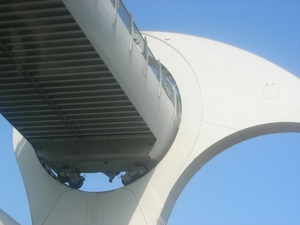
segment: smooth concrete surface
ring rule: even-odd
[[[300,80],[277,66],[257,56],[231,46],[202,38],[178,34],[154,32],[145,32],[150,46],[153,52],[170,71],[175,78],[181,94],[183,111],[180,129],[173,145],[166,156],[157,167],[151,181],[155,190],[160,190],[156,193],[162,201],[164,206],[161,216],[167,221],[175,202],[182,190],[190,179],[202,166],[219,153],[231,146],[247,139],[261,135],[279,132],[300,132]],[[197,93],[186,84],[188,80],[192,79],[187,72],[181,69],[182,62],[188,64],[194,73],[202,101],[195,100]],[[191,149],[185,140],[181,145],[176,142],[182,139],[187,139],[192,135],[196,135],[193,139],[193,145]],[[169,174],[164,190],[158,188],[165,178],[159,175],[161,173]],[[197,103],[202,106],[201,113],[193,112]],[[197,121],[197,116],[201,119],[201,123]],[[172,166],[177,161],[176,167]],[[178,61],[181,56],[181,63]],[[168,198],[164,199],[167,194]]]
[[[19,223],[18,223],[6,213],[2,210],[0,208],[0,225],[19,225]]]
[[[177,34],[158,32],[145,32],[150,47],[155,55],[172,74],[178,85],[181,94],[182,106],[182,114],[181,123],[174,142],[166,155],[155,168],[142,178],[135,182],[118,190],[100,193],[89,193],[71,189],[58,182],[48,175],[38,161],[31,145],[15,130],[14,135],[14,147],[16,156],[24,181],[29,201],[33,224],[161,224],[166,224],[173,207],[182,190],[196,172],[214,156],[231,146],[250,138],[265,134],[279,132],[300,132],[300,80],[277,66],[259,57],[228,45],[197,37]]]

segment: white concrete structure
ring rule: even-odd
[[[12,218],[10,216],[0,209],[0,225],[17,225],[20,223],[18,223]]]
[[[0,83],[1,97],[0,112],[32,145],[45,169],[63,183],[67,183],[74,188],[79,189],[85,179],[79,173],[91,173],[102,172],[107,175],[110,183],[119,172],[127,172],[122,178],[123,184],[129,184],[143,175],[156,166],[170,147],[177,133],[181,115],[180,98],[176,84],[168,71],[155,59],[143,38],[134,24],[132,18],[124,6],[118,7],[117,1],[113,4],[110,0],[100,1],[82,1],[59,0],[55,1],[38,1],[20,2],[8,1],[1,6],[1,13],[6,25],[1,31],[1,59]],[[115,13],[119,7],[120,13]]]
[[[127,29],[120,17],[116,17],[116,11],[110,1],[85,1],[63,0],[61,10],[66,10],[72,14],[62,16],[72,21],[69,25],[73,27],[79,25],[79,44],[83,32],[96,53],[101,57],[126,95],[144,120],[156,140],[152,147],[148,142],[143,143],[144,148],[133,141],[137,138],[127,134],[127,141],[115,144],[116,137],[101,136],[99,142],[91,144],[91,137],[81,136],[71,138],[74,142],[69,146],[69,139],[64,143],[68,145],[69,155],[63,149],[62,142],[49,141],[42,145],[31,140],[27,141],[16,129],[14,133],[14,150],[24,181],[28,197],[33,224],[166,224],[176,200],[185,186],[194,174],[206,163],[217,154],[231,146],[244,140],[260,135],[277,132],[300,132],[300,80],[273,64],[251,54],[227,45],[201,38],[169,33],[145,32],[149,46],[155,56],[170,71],[178,86],[182,104],[180,113],[179,108],[161,88],[161,83],[149,68],[145,52]],[[121,171],[130,164],[137,165],[149,160],[148,167],[153,169],[142,178],[120,189],[101,193],[91,193],[75,190],[59,182],[46,172],[35,153],[50,146],[53,158],[49,157],[49,162],[63,158],[67,161],[76,161],[78,167],[84,168],[81,162],[87,158],[88,168],[104,169],[107,164],[99,164],[106,158],[112,159],[115,168],[122,168],[111,172]],[[43,95],[59,113],[62,106],[56,107],[51,98],[56,92],[49,92],[56,80],[39,81],[44,74],[43,66],[48,62],[38,62],[42,70],[30,75],[30,65],[36,66],[30,61],[19,63],[3,43],[4,54],[9,55],[14,63],[7,63],[9,70],[2,72],[8,79],[17,80],[8,84],[11,88],[6,88],[8,95],[14,95],[19,90],[29,90],[31,96],[39,94],[30,92],[32,88],[15,86],[20,84],[21,75],[25,71],[36,89],[40,89]],[[22,116],[36,117],[44,111],[36,109],[42,105],[26,105],[21,106],[17,104],[11,108],[7,107],[2,109],[7,118],[19,125],[18,129],[26,133],[26,127],[40,127],[41,124],[23,126]],[[65,123],[54,124],[48,121],[45,127],[61,138]],[[20,45],[18,38],[11,38],[13,27],[8,27],[7,43],[12,42],[13,49]],[[50,64],[56,76],[61,72],[61,62],[58,57]],[[0,223],[15,224],[6,214],[0,211]],[[73,73],[79,68],[66,60]],[[78,108],[81,113],[88,109],[84,102]],[[83,127],[83,123],[79,120],[70,127]],[[45,43],[37,38],[38,47],[43,48]],[[96,123],[90,123],[92,130],[100,128]],[[17,96],[18,100],[27,102],[27,97]],[[117,149],[122,147],[125,152],[115,153]],[[72,80],[65,87],[70,87],[76,81]],[[29,23],[29,31],[37,25]],[[50,6],[57,2],[43,1]],[[50,130],[55,126],[62,127],[55,131]],[[68,118],[74,114],[70,113],[61,117]],[[115,154],[105,154],[113,149]],[[78,149],[73,152],[75,143]],[[46,39],[52,44],[56,41]],[[46,108],[47,112],[56,110]],[[6,75],[13,73],[16,77]],[[16,99],[10,99],[9,104]],[[29,111],[29,106],[35,110]],[[44,88],[39,88],[42,83]],[[82,142],[82,137],[87,138]]]
[[[235,144],[260,135],[278,132],[300,132],[300,80],[277,66],[263,59],[239,49],[220,43],[202,38],[170,33],[148,32],[143,34],[147,37],[151,49],[155,55],[172,74],[179,88],[182,102],[182,117],[177,135],[167,154],[156,167],[143,177],[131,184],[120,189],[102,193],[88,193],[72,189],[53,179],[43,168],[37,158],[33,148],[15,129],[14,133],[14,144],[15,154],[24,180],[34,224],[166,224],[176,200],[185,186],[194,174],[208,161],[222,151]]]

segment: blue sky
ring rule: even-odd
[[[273,224],[300,224],[300,134],[289,133],[263,136],[243,142],[221,153],[204,166],[195,176],[183,191],[176,204],[168,224],[172,225],[189,224],[221,225],[248,224],[262,225]],[[300,0],[123,0],[126,7],[133,13],[136,23],[140,30],[156,30],[190,34],[226,43],[253,53],[274,63],[300,78]],[[11,136],[12,128],[4,119],[0,117],[0,207],[23,225],[31,224],[26,194],[18,168],[14,158]],[[85,191],[112,189],[120,184],[119,179],[112,185],[107,182],[107,178],[96,176],[87,175],[87,180],[84,186]]]

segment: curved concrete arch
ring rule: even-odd
[[[0,209],[0,224],[7,225],[5,224],[12,225],[19,225],[19,223],[18,223],[6,213]]]
[[[280,122],[278,123],[274,123],[264,124],[252,127],[250,127],[232,134],[220,140],[209,147],[200,154],[195,158],[195,161],[198,165],[201,169],[207,162],[220,153],[225,150],[241,142],[260,136],[270,134],[288,132],[295,132],[300,133],[300,123],[284,122]]]
[[[166,49],[173,48],[188,62],[195,72],[203,98],[202,104],[203,116],[201,123],[201,128],[198,134],[197,142],[186,159],[181,171],[171,189],[161,216],[167,220],[176,201],[182,190],[197,171],[212,158],[229,147],[250,138],[266,134],[281,132],[300,132],[300,80],[277,66],[259,57],[228,45],[197,37],[177,34],[154,32],[146,32],[150,47],[157,57],[162,57],[161,61],[167,68],[172,67],[172,59],[165,56]],[[195,100],[190,96],[191,100],[196,104]],[[177,79],[177,73],[172,75]],[[179,88],[182,82],[178,82]]]
[[[300,80],[277,66],[250,53],[224,44],[202,38],[184,35],[158,32],[143,33],[147,36],[148,43],[154,54],[170,72],[176,81],[181,94],[182,108],[182,114],[181,123],[175,139],[168,152],[153,170],[137,181],[120,189],[108,192],[96,193],[89,193],[71,189],[54,180],[42,168],[30,144],[14,130],[14,145],[16,157],[21,170],[28,196],[34,224],[52,224],[57,222],[56,218],[60,218],[59,224],[70,224],[70,219],[61,215],[72,215],[72,224],[165,224],[178,197],[185,186],[196,172],[213,157],[230,146],[247,139],[267,133],[291,131],[300,133]]]
[[[290,132],[295,132],[300,133],[300,123],[282,122],[278,123],[265,124],[247,128],[243,130],[229,135],[221,139],[213,144],[207,148],[200,154],[195,158],[189,164],[179,176],[171,191],[166,202],[174,202],[174,197],[176,200],[189,182],[203,166],[216,156],[222,152],[233,146],[249,139],[264,135],[277,133]],[[163,209],[162,214],[164,218],[169,218],[170,215],[175,204],[169,206],[170,208],[167,207]]]

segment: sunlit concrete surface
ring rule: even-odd
[[[169,153],[159,165],[167,175],[172,172],[164,169],[171,167],[161,165],[169,158],[177,162],[186,157],[178,174],[178,176],[174,174],[176,180],[170,191],[167,202],[170,207],[165,207],[162,214],[164,218],[168,218],[173,204],[188,181],[201,167],[217,154],[231,146],[244,140],[264,134],[280,132],[300,132],[300,80],[277,66],[259,57],[228,45],[198,37],[177,34],[154,32],[145,33],[153,51],[176,78],[181,94],[183,109],[183,114],[181,126],[174,144],[178,141],[184,125],[188,127],[184,132],[188,138],[192,135],[192,125],[196,131],[190,152],[187,144],[182,144],[182,150],[174,154]],[[183,89],[182,85],[192,78],[187,76],[188,70],[181,70],[183,62],[189,65],[197,83],[199,92],[189,89]],[[194,111],[197,105],[201,105],[201,110],[193,113],[186,118],[185,113]],[[201,99],[197,104],[194,100],[198,93]],[[181,64],[176,61],[176,56],[182,60]],[[180,71],[181,75],[175,75],[176,71]],[[191,103],[190,109],[185,108]],[[185,119],[190,120],[186,125]],[[197,123],[197,116],[201,121]]]
[[[0,209],[0,225],[19,225],[19,223],[18,223],[6,213]]]
[[[300,132],[300,80],[277,66],[259,57],[228,45],[197,37],[177,34],[158,32],[146,32],[145,34],[154,53],[174,76],[180,90],[182,102],[182,117],[177,135],[167,154],[155,168],[142,178],[135,182],[118,190],[102,193],[88,193],[72,189],[56,181],[43,170],[35,155],[33,148],[18,132],[14,131],[14,146],[16,155],[26,187],[34,224],[96,224],[166,224],[172,209],[183,188],[197,171],[214,156],[233,145],[253,137],[275,132]]]
[[[51,79],[44,81],[44,90],[35,79],[22,83],[18,80],[30,69],[49,69],[45,62],[38,62],[38,68],[29,60],[19,64],[6,46],[11,44],[13,50],[20,48],[26,52],[26,47],[11,30],[18,29],[18,22],[7,28],[6,44],[1,42],[3,56],[8,64],[1,67],[6,80],[12,79],[12,83],[1,83],[8,96],[12,95],[25,105],[5,105],[2,112],[7,119],[16,123],[13,138],[14,151],[26,188],[33,224],[166,224],[178,196],[195,173],[201,169],[210,159],[231,146],[253,137],[276,132],[300,132],[300,80],[277,66],[259,57],[228,45],[199,37],[163,32],[144,32],[145,41],[134,29],[132,18],[125,22],[117,12],[119,6],[117,1],[96,1],[64,0],[55,2],[39,2],[37,7],[46,4],[58,4],[70,26],[76,26],[76,33],[84,36],[84,43],[92,48],[92,53],[98,54],[104,62],[92,66],[109,68],[104,71],[117,81],[113,84],[132,102],[131,113],[138,115],[142,130],[138,129],[137,123],[131,126],[128,134],[128,127],[103,135],[102,130],[113,128],[106,125],[99,130],[98,123],[103,117],[81,130],[86,111],[95,109],[93,104],[86,108],[78,106],[86,105],[84,101],[78,105],[79,101],[67,102],[77,106],[64,111],[76,109],[81,118],[70,127],[77,126],[78,133],[87,130],[94,133],[83,141],[81,135],[71,137],[65,133],[66,118],[73,114],[63,115],[63,123],[36,124],[32,127],[46,126],[46,130],[27,130],[20,118],[25,117],[37,117],[43,112],[61,113],[45,91],[56,87]],[[72,160],[84,172],[112,172],[104,169],[108,163],[105,157],[110,159],[114,173],[128,169],[131,165],[148,166],[150,171],[138,180],[119,189],[105,192],[90,192],[80,191],[59,182],[55,174],[50,175],[41,164],[40,156],[46,156],[53,171],[59,174],[60,159],[65,158],[65,164]],[[169,89],[168,95],[162,84],[162,74],[153,72],[162,68],[152,68],[147,58],[148,44],[154,56],[153,60],[170,73],[178,85]],[[29,90],[29,95],[42,95],[54,108],[42,110],[37,105],[29,105],[37,110],[29,111],[27,102],[32,100],[20,95],[20,90]],[[34,137],[50,130],[50,135],[56,136],[58,140],[40,144]],[[4,224],[16,224],[5,212],[0,211],[0,221]],[[21,24],[30,29],[38,27],[42,30],[46,27],[37,26],[40,21],[29,19],[30,23]],[[54,74],[61,72],[61,61],[55,58],[51,65],[56,70]],[[65,58],[63,65],[68,65],[72,73],[77,73],[74,63]],[[64,87],[78,86],[77,92],[83,89],[71,78]],[[95,85],[103,86],[103,83],[92,83],[100,77],[89,77],[88,87]],[[141,146],[137,138],[143,132],[149,136],[140,138],[145,141]],[[98,142],[89,142],[95,135],[95,130],[101,135],[97,137]],[[126,140],[120,144],[116,137],[119,133]],[[117,153],[115,146],[130,151]],[[66,145],[61,144],[63,134],[67,137]],[[43,154],[43,150],[50,146],[52,151]],[[48,25],[53,28],[50,22],[57,21],[57,17],[52,17]],[[97,98],[96,90],[86,90],[95,94],[92,98]],[[98,149],[105,150],[110,147],[110,155]],[[12,20],[16,19],[14,13],[8,15]],[[112,105],[115,111],[123,107]],[[79,37],[75,45],[83,42]],[[30,12],[20,12],[26,17]],[[41,78],[43,71],[36,72]],[[54,22],[54,27],[62,27]],[[34,89],[40,93],[30,93]],[[49,13],[55,10],[44,9]],[[125,118],[119,125],[127,122]],[[8,76],[12,72],[16,77]],[[87,82],[86,77],[80,81]],[[37,43],[42,44],[37,37]]]

